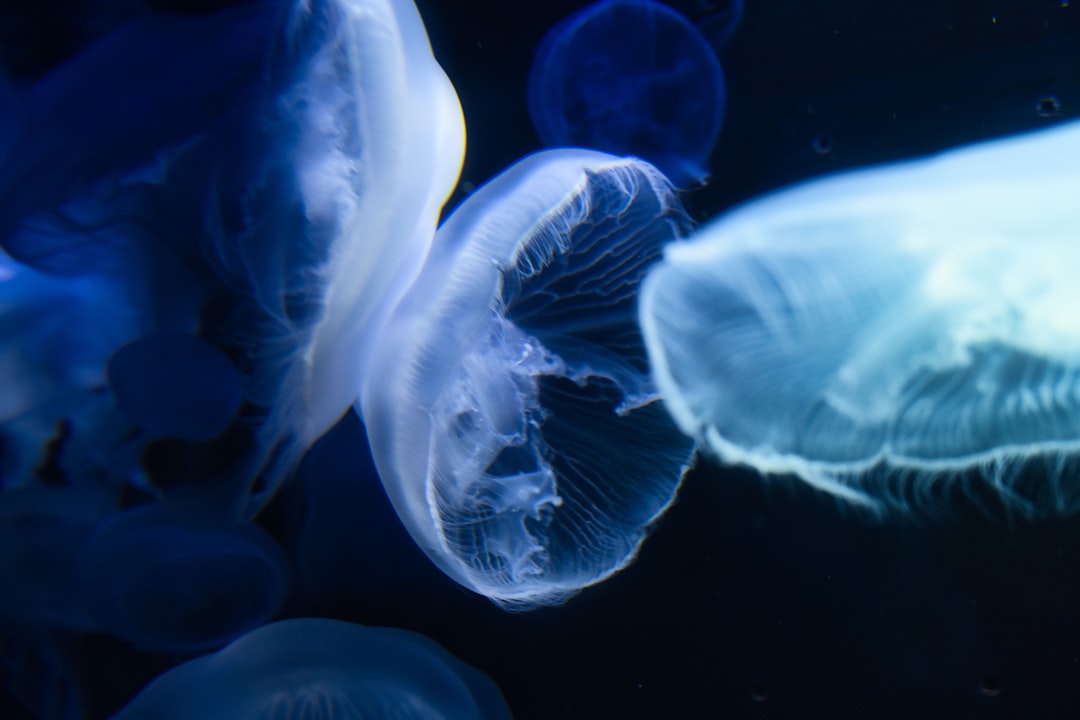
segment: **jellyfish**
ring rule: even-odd
[[[48,444],[66,426],[68,435],[105,411],[106,400],[98,390],[105,388],[105,366],[112,349],[136,337],[143,325],[138,311],[132,304],[132,295],[112,278],[97,273],[73,278],[51,276],[20,265],[0,252],[0,327],[3,339],[0,348],[0,436],[3,440],[0,468],[0,488],[28,484],[48,458]]]
[[[707,160],[721,127],[726,95],[723,73],[715,54],[698,31],[682,15],[654,0],[601,0],[563,20],[549,31],[537,50],[529,77],[528,104],[533,123],[544,146],[579,146],[621,155],[635,155],[653,163],[680,188],[696,184],[707,178]]]
[[[688,224],[668,181],[648,163],[584,150],[552,150],[525,157],[472,194],[439,229],[428,263],[384,330],[362,397],[362,411],[377,468],[396,511],[420,548],[453,580],[507,608],[522,609],[558,603],[630,564],[647,533],[674,498],[694,447],[669,418],[652,383],[635,313],[637,286],[663,245],[684,235]]]
[[[695,26],[716,53],[722,52],[726,47],[741,23],[745,8],[744,0],[673,0],[669,4],[675,9],[685,15]]]
[[[251,513],[257,511],[299,459],[301,453],[346,412],[358,396],[376,338],[389,313],[419,271],[431,243],[442,204],[456,183],[464,152],[464,125],[458,98],[431,51],[419,14],[410,0],[327,0],[291,3],[285,8],[267,57],[265,98],[253,116],[223,148],[250,148],[240,162],[220,162],[216,179],[223,189],[206,253],[227,283],[252,300],[250,318],[233,323],[240,347],[247,348],[252,370],[245,397],[269,409],[262,435],[268,459],[259,472],[264,489],[253,494]]]
[[[97,525],[111,510],[110,497],[90,489],[42,485],[10,489],[0,492],[0,576],[4,582],[4,592],[0,594],[0,625],[6,622],[25,628],[58,629],[73,631],[98,630],[97,625],[80,601],[76,577],[77,561],[81,547]]]
[[[1080,155],[1080,123],[954,150],[935,157],[818,180],[747,204],[702,230],[689,242],[670,245],[643,285],[639,316],[656,382],[677,424],[725,463],[746,465],[766,474],[790,474],[848,501],[874,508],[931,509],[958,490],[951,479],[968,478],[992,490],[1005,506],[1032,514],[1068,512],[1076,508],[1077,492],[1069,468],[1080,444],[1080,322],[1074,309],[1080,301],[1073,269],[1080,256],[1071,236],[1080,219],[1075,161]]]
[[[193,336],[174,334],[156,334],[142,337],[121,347],[110,356],[107,367],[107,378],[121,409],[150,437],[173,437],[192,440],[210,440],[224,431],[235,417],[242,398],[241,376],[229,359],[213,346]]]
[[[193,522],[176,520],[162,505],[150,504],[119,512],[101,523],[80,549],[76,572],[82,602],[100,628],[144,651],[169,653],[203,651],[217,647],[270,620],[283,604],[290,590],[290,571],[285,556],[265,531],[250,523]]]
[[[113,208],[118,190],[138,181],[152,181],[161,175],[172,153],[213,128],[235,108],[236,96],[251,92],[261,77],[268,40],[277,12],[275,3],[253,1],[204,17],[153,15],[125,23],[24,89],[3,81],[4,120],[0,122],[0,245],[12,258],[44,272],[80,275],[113,259],[109,251],[124,235],[113,232],[101,238],[100,228],[122,220],[124,208]]]
[[[301,618],[276,622],[249,633],[218,652],[185,663],[155,679],[115,716],[114,720],[201,718],[240,720],[268,717],[290,719],[382,719],[509,720],[510,714],[498,689],[486,675],[462,662],[434,642],[417,633],[396,628],[368,627],[330,619]]]

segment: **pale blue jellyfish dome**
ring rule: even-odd
[[[691,242],[671,246],[643,286],[640,317],[659,387],[681,428],[706,444],[723,462],[745,464],[766,473],[793,473],[816,486],[862,503],[916,504],[941,497],[950,476],[978,469],[1009,505],[1035,513],[1071,511],[1076,503],[1075,479],[1065,468],[1080,446],[1080,292],[1074,271],[1080,256],[1073,238],[1080,219],[1076,162],[1080,155],[1080,125],[1073,125],[958,150],[934,158],[822,180],[749,204],[701,231]]]
[[[270,718],[281,720],[509,720],[510,715],[498,689],[486,675],[464,663],[424,636],[407,630],[362,626],[330,619],[294,619],[274,623],[254,631],[216,653],[187,662],[157,678],[115,716],[115,720],[185,720],[192,718],[235,720]]]
[[[582,150],[555,150],[524,158],[471,195],[440,228],[427,265],[385,329],[363,395],[363,414],[379,474],[400,517],[423,551],[455,581],[508,607],[524,608],[557,603],[628,565],[656,519],[672,501],[694,450],[658,402],[636,321],[637,288],[648,266],[659,259],[661,246],[684,235],[688,224],[666,179],[648,163]]]
[[[575,146],[640,157],[657,166],[677,185],[683,187],[705,180],[708,157],[721,127],[726,98],[723,73],[715,54],[697,29],[681,14],[654,0],[601,0],[573,14],[549,30],[537,51],[529,77],[528,100],[530,115],[542,142],[548,146]]]

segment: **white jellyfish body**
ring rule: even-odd
[[[504,606],[522,609],[559,602],[618,571],[633,559],[651,524],[671,502],[694,449],[656,400],[635,315],[637,286],[664,244],[684,234],[687,223],[665,178],[649,164],[580,149],[542,152],[518,162],[471,195],[441,227],[427,265],[385,329],[362,396],[362,410],[378,471],[400,518],[425,553],[454,580]]]
[[[269,410],[263,433],[268,459],[262,471],[268,489],[252,501],[256,511],[307,447],[337,420],[357,398],[374,341],[388,314],[416,276],[431,243],[441,206],[457,181],[465,148],[463,118],[456,94],[433,56],[418,12],[410,0],[315,0],[289,3],[268,56],[266,99],[229,147],[252,143],[241,169],[233,171],[226,162],[218,174],[223,187],[239,189],[220,193],[223,219],[215,228],[208,255],[233,286],[252,299],[258,312],[237,322],[241,343],[252,348],[252,376],[246,396]],[[248,141],[249,126],[259,140]]]
[[[1009,503],[1033,512],[1069,510],[1076,498],[1061,464],[1080,449],[1080,285],[1074,279],[1080,251],[1073,238],[1080,222],[1079,125],[957,150],[934,158],[817,181],[744,206],[706,228],[689,242],[671,246],[643,286],[640,317],[657,383],[679,426],[709,447],[722,462],[748,465],[764,473],[791,473],[816,486],[857,502],[907,505],[923,501],[943,480],[965,470],[980,470]],[[1023,465],[1036,457],[1051,461],[1034,486]],[[878,483],[890,475],[900,486]]]

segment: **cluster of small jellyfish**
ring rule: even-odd
[[[333,552],[373,553],[386,518],[356,518],[326,499],[323,483],[352,483],[319,448],[354,454],[381,485],[414,543],[447,577],[509,610],[557,604],[626,567],[674,496],[697,450],[771,474],[790,474],[862,506],[906,505],[934,495],[958,473],[977,466],[1008,502],[1037,513],[1073,509],[1067,473],[1080,433],[1080,335],[1068,232],[1078,218],[1073,128],[811,184],[750,204],[696,234],[677,193],[704,182],[727,98],[718,52],[737,24],[742,2],[730,3],[696,28],[680,12],[653,0],[601,0],[558,23],[538,47],[526,100],[545,150],[523,158],[474,191],[438,224],[461,167],[466,129],[455,92],[437,63],[412,0],[250,0],[210,14],[177,17],[119,1],[82,50],[32,81],[0,77],[0,324],[6,329],[0,351],[0,631],[16,639],[2,666],[6,687],[41,717],[82,717],[78,702],[32,692],[23,657],[58,657],[57,633],[106,633],[145,652],[194,657],[150,683],[116,717],[509,717],[492,681],[413,632],[308,618],[279,619],[293,588],[333,587]],[[306,496],[302,529],[288,547],[260,525],[260,514],[289,485]]]

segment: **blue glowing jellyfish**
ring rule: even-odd
[[[156,334],[140,338],[119,348],[108,360],[107,376],[121,409],[126,412],[133,422],[151,437],[172,437],[194,440],[208,440],[220,434],[232,422],[242,399],[241,376],[228,359],[214,347],[196,337],[176,334]]]
[[[240,180],[228,178],[229,164],[222,164],[223,186],[243,189],[225,196],[242,202],[216,229],[210,253],[222,273],[254,299],[259,314],[249,328],[253,373],[247,396],[270,409],[263,433],[270,458],[262,473],[268,480],[264,500],[306,447],[332,426],[358,396],[374,342],[389,313],[415,277],[427,253],[442,204],[455,185],[463,157],[464,126],[456,94],[432,54],[418,11],[410,0],[328,0],[324,2],[293,2],[285,11],[267,60],[268,96],[250,128],[242,126],[235,145],[253,144],[254,161],[242,164]],[[251,141],[249,128],[262,140]]]
[[[1080,155],[1080,125],[1076,124],[958,150],[934,158],[817,181],[749,204],[706,228],[691,242],[671,245],[642,288],[641,321],[657,383],[679,426],[709,447],[722,462],[748,465],[764,473],[792,473],[815,486],[860,503],[911,506],[942,498],[956,474],[975,469],[1008,505],[1030,513],[1068,512],[1076,506],[1075,473],[1066,472],[1080,445],[1080,297],[1072,260],[1080,258],[1073,236],[1080,219],[1076,162]]]
[[[284,554],[264,531],[251,524],[187,523],[175,519],[160,505],[148,505],[118,513],[101,524],[83,545],[77,563],[81,596],[88,611],[101,628],[141,649],[153,652],[187,652],[215,648],[270,620],[287,598],[290,586],[290,571]]]
[[[530,114],[542,142],[548,146],[579,146],[622,155],[636,155],[654,164],[681,188],[703,181],[707,175],[707,160],[722,124],[726,93],[721,67],[705,39],[682,15],[653,0],[602,0],[568,17],[550,30],[537,50],[529,80],[528,101]]]
[[[631,562],[652,524],[671,502],[694,450],[657,400],[636,320],[636,291],[647,267],[659,258],[662,246],[686,232],[687,223],[668,181],[647,163],[583,150],[554,150],[523,158],[470,196],[440,228],[427,265],[385,329],[363,396],[363,413],[378,471],[398,514],[423,551],[454,580],[504,606],[522,609],[561,602],[586,586],[601,581]]]
[[[40,485],[10,489],[0,492],[0,574],[5,588],[0,595],[0,626],[5,620],[23,628],[34,627],[82,631],[99,629],[80,600],[77,583],[77,561],[82,545],[111,508],[107,496],[84,488]]]
[[[105,364],[113,349],[136,336],[142,323],[132,295],[107,275],[92,274],[75,278],[53,277],[17,264],[0,252],[0,389],[0,438],[4,442],[0,460],[0,488],[27,484],[47,458],[47,445],[65,423],[69,434],[93,423],[95,415],[107,411],[107,398],[95,390],[105,387]]]
[[[291,619],[271,624],[246,635],[216,653],[187,662],[152,681],[113,720],[166,720],[194,718],[240,720],[270,717],[281,720],[322,719],[509,720],[510,714],[500,693],[488,676],[465,664],[426,637],[407,630],[361,626],[330,619]]]

